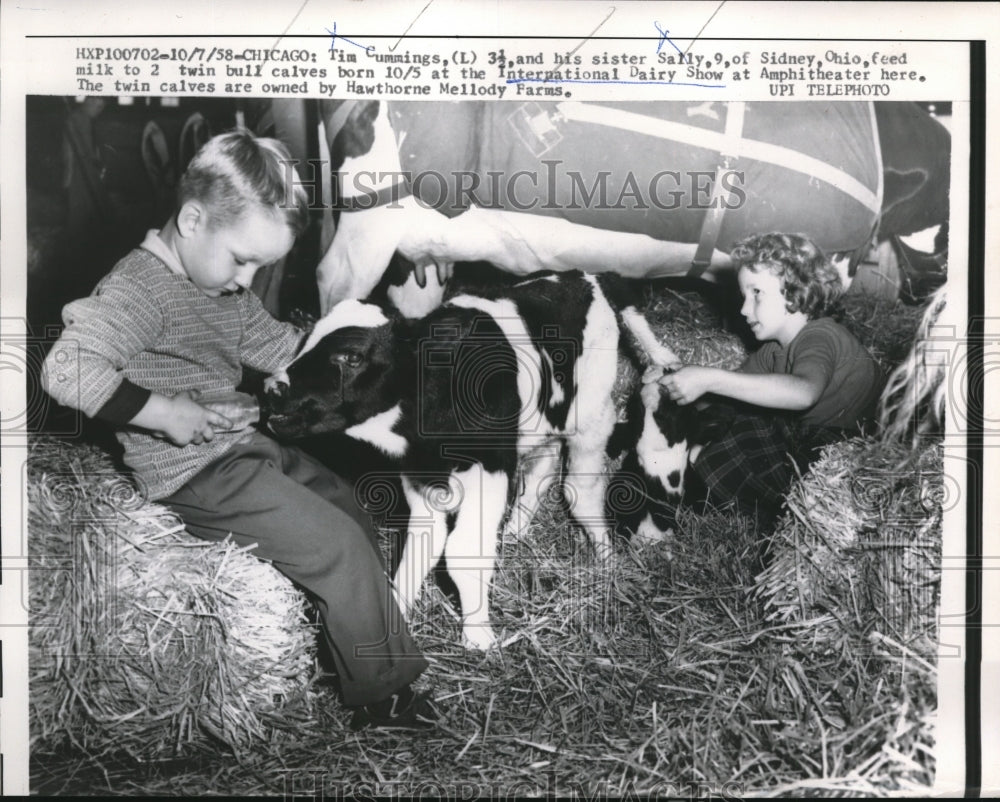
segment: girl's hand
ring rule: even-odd
[[[658,382],[663,378],[666,372],[664,366],[657,364],[651,364],[645,371],[641,380],[643,385],[646,385]]]
[[[660,384],[666,388],[671,399],[681,405],[691,404],[707,392],[712,392],[712,380],[716,369],[698,366],[685,366],[675,372],[664,374],[659,380]]]

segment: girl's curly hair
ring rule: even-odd
[[[737,242],[731,252],[731,257],[737,269],[745,267],[754,272],[766,269],[781,280],[782,292],[786,300],[786,310],[791,313],[802,311],[809,320],[824,316],[844,291],[840,275],[820,249],[807,236],[795,234],[768,233],[752,235]]]

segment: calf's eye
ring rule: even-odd
[[[362,364],[363,358],[361,354],[351,352],[353,353],[340,353],[334,354],[331,358],[331,362],[334,364],[345,364],[351,367],[357,367]]]

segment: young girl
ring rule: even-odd
[[[861,343],[846,329],[825,315],[842,291],[839,276],[820,250],[804,236],[775,233],[747,237],[731,251],[744,301],[741,312],[761,346],[736,371],[690,365],[665,375],[654,367],[644,381],[660,380],[676,403],[689,404],[709,393],[727,400],[731,420],[704,445],[693,448],[690,457],[693,472],[704,484],[712,504],[721,505],[735,502],[741,509],[769,518],[775,516],[794,475],[792,460],[803,470],[820,446],[859,432],[872,421],[883,380],[880,368]]]

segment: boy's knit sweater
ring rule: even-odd
[[[46,358],[42,378],[43,386],[59,403],[121,423],[129,421],[142,407],[152,391],[170,397],[187,390],[198,390],[198,401],[232,394],[241,380],[244,365],[269,374],[288,364],[303,334],[297,328],[272,318],[251,291],[211,298],[204,294],[184,275],[176,272],[150,251],[139,248],[127,254],[97,286],[91,296],[68,304],[63,311],[65,330]],[[180,447],[138,428],[123,426],[116,433],[125,450],[124,460],[134,471],[141,490],[150,499],[162,498],[176,491],[191,477],[234,445],[250,437],[252,430],[233,432],[217,431],[212,441]]]

